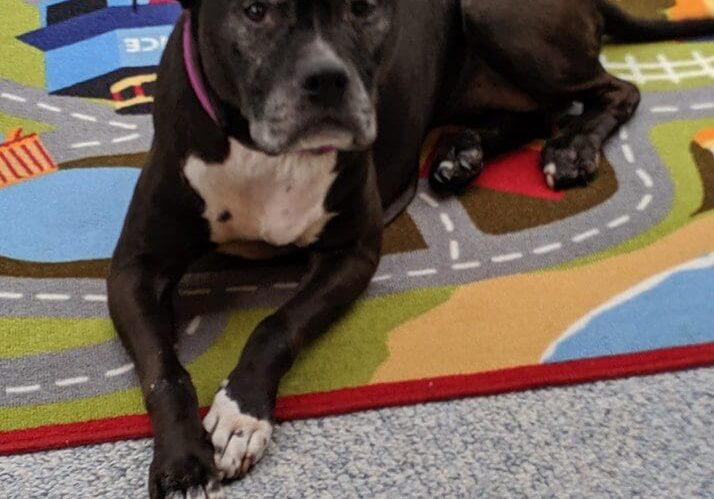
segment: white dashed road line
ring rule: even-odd
[[[559,250],[563,248],[562,243],[554,243],[540,247],[533,250],[533,253],[537,255],[542,255],[554,252]]]
[[[618,228],[625,225],[630,222],[631,218],[630,216],[626,215],[612,221],[608,224],[608,228],[613,229]]]
[[[77,143],[70,145],[71,150],[72,149],[78,149],[83,148],[96,147],[101,146],[101,142],[97,141],[90,141],[88,142]]]
[[[655,107],[651,108],[651,112],[656,114],[669,113],[675,113],[679,111],[679,108],[675,106],[657,106],[659,107]]]
[[[641,212],[646,210],[650,205],[654,198],[651,194],[646,194],[642,199],[637,207],[637,210]]]
[[[83,295],[83,300],[89,302],[95,302],[104,303],[108,301],[108,297],[106,295],[94,294]]]
[[[572,238],[573,242],[578,244],[597,236],[601,234],[599,229],[593,229],[586,232],[577,235]]]
[[[88,383],[89,378],[85,376],[80,376],[82,377],[68,378],[69,379],[56,380],[54,384],[59,387],[65,387]]]
[[[650,189],[654,187],[654,182],[651,176],[644,170],[640,168],[636,172],[639,177],[642,181],[645,186],[646,187]]]
[[[437,208],[439,207],[439,203],[434,199],[430,196],[425,193],[420,193],[419,196],[420,199],[433,208]]]
[[[710,110],[714,109],[714,102],[707,102],[705,103],[699,103],[691,105],[691,109],[696,111],[705,110]]]
[[[65,294],[40,293],[35,295],[35,299],[42,301],[68,301],[71,299],[71,295]]]
[[[450,217],[447,213],[441,213],[440,217],[443,225],[447,233],[453,233],[455,230],[455,226],[451,218]]]
[[[628,163],[633,164],[635,163],[636,159],[633,151],[630,145],[629,144],[625,144],[621,146],[623,151],[624,156]]]
[[[202,316],[196,316],[188,325],[186,328],[185,333],[189,336],[193,336],[198,330],[201,324],[202,320]]]
[[[452,267],[452,269],[457,271],[470,270],[477,269],[482,267],[482,264],[479,262],[474,262],[467,262],[455,264]]]
[[[4,93],[0,93],[0,98],[2,98],[13,101],[23,103],[28,101],[24,98],[13,94],[2,92]]]
[[[26,394],[36,392],[41,389],[41,385],[27,385],[29,386],[24,386],[6,387],[5,390],[6,394]]]
[[[450,256],[452,261],[456,261],[460,259],[460,249],[459,242],[455,240],[451,240],[450,243]]]
[[[134,369],[134,364],[130,363],[119,367],[115,369],[109,370],[105,372],[105,377],[112,378],[120,376],[128,373]]]
[[[512,253],[496,256],[491,259],[493,263],[505,263],[515,261],[524,258],[524,253]]]
[[[394,277],[390,274],[385,275],[375,276],[372,280],[372,282],[376,283],[380,282],[384,282],[392,279]]]
[[[127,130],[135,130],[139,127],[135,124],[132,124],[128,123],[113,121],[109,121],[108,124],[113,127],[119,128]]]
[[[61,113],[62,109],[58,107],[47,104],[43,102],[37,102],[36,105],[39,108],[52,112],[57,113]]]
[[[136,124],[113,120],[101,123],[111,127],[127,130],[138,130],[138,125]],[[95,116],[78,112],[72,112],[68,114],[73,118],[84,122],[97,123],[102,122]],[[69,149],[81,149],[101,146],[103,142],[97,141],[89,141],[70,144]],[[54,113],[62,113],[63,109],[42,101],[35,102],[35,107]],[[114,144],[119,144],[140,139],[142,134],[134,133],[134,134],[118,137],[110,141]],[[27,98],[12,93],[2,92],[0,98],[12,101],[23,103],[29,102]]]
[[[70,116],[76,119],[83,121],[92,122],[96,122],[98,121],[96,117],[80,113],[71,113]]]
[[[24,295],[20,293],[4,292],[0,292],[0,299],[7,300],[17,300],[21,299],[25,296]]]
[[[422,269],[424,270],[411,271],[406,274],[410,277],[423,277],[430,276],[438,274],[438,270],[436,269]]]
[[[142,136],[138,133],[133,133],[135,134],[132,134],[112,139],[112,143],[122,143],[132,141],[137,139],[141,137]]]

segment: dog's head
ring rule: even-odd
[[[199,47],[207,82],[222,100],[239,109],[249,124],[251,138],[258,148],[269,154],[281,154],[292,151],[313,151],[363,149],[374,143],[377,128],[375,104],[377,79],[391,32],[396,0],[183,0],[184,7],[191,8],[197,20]]]

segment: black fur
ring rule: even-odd
[[[229,136],[269,154],[282,154],[316,126],[337,127],[351,132],[355,140],[338,157],[337,178],[326,200],[327,210],[337,214],[311,249],[311,265],[293,299],[257,327],[229,378],[227,393],[249,415],[271,419],[279,382],[302,347],[327,329],[366,289],[379,261],[384,214],[398,212],[397,202],[414,187],[421,142],[433,127],[450,124],[464,125],[464,131],[444,146],[435,163],[437,169],[446,159],[454,162],[461,171],[434,171],[432,185],[447,190],[461,190],[483,169],[483,160],[530,140],[534,134],[548,135],[559,116],[575,99],[584,103],[584,114],[564,125],[547,142],[542,156],[554,189],[584,184],[596,173],[598,155],[604,141],[634,114],[640,99],[637,88],[608,74],[598,61],[603,35],[634,41],[714,32],[712,21],[677,23],[635,20],[603,0],[374,0],[377,9],[371,19],[350,18],[350,0],[293,0],[281,3],[285,17],[272,19],[273,25],[251,26],[242,11],[251,2],[242,0],[183,0],[193,21],[196,57],[221,120],[215,124],[202,109],[186,77],[181,45],[182,23],[170,39],[160,66],[154,114],[155,137],[146,167],[142,172],[113,261],[108,283],[110,312],[122,340],[135,362],[155,435],[155,456],[150,472],[150,496],[161,497],[197,486],[214,487],[217,477],[211,446],[201,426],[194,389],[173,348],[176,337],[171,297],[179,280],[191,262],[213,249],[206,221],[202,218],[203,202],[184,180],[181,168],[190,153],[215,163],[227,158]],[[346,77],[344,97],[316,103],[303,83],[314,74],[325,74],[325,67]],[[374,143],[368,126],[377,118],[378,138]],[[293,89],[276,100],[272,98],[283,89]]]

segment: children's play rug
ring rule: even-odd
[[[548,190],[538,169],[538,143],[493,162],[471,192],[460,198],[439,199],[423,182],[411,207],[387,231],[384,260],[367,295],[343,321],[302,355],[282,386],[277,417],[289,419],[688,368],[714,363],[714,39],[635,46],[608,46],[602,58],[607,69],[640,85],[645,95],[636,119],[609,142],[599,175],[591,187],[558,194]],[[104,274],[152,133],[149,111],[158,59],[180,9],[176,3],[143,0],[137,14],[130,9],[131,0],[0,0],[0,453],[20,452],[146,436],[149,431],[133,367],[118,341],[108,318]],[[205,262],[183,283],[177,297],[182,337],[180,354],[192,373],[203,405],[208,405],[221,380],[232,368],[251,329],[294,291],[301,266],[239,265],[218,274],[210,272],[223,262]],[[714,14],[712,0],[630,0],[622,4],[641,15],[683,17]],[[438,137],[432,134],[425,147],[423,167],[427,165]]]

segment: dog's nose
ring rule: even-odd
[[[346,92],[349,83],[349,79],[346,70],[337,66],[326,66],[313,71],[304,78],[302,85],[303,89],[312,102],[326,106],[335,106],[340,104]]]

